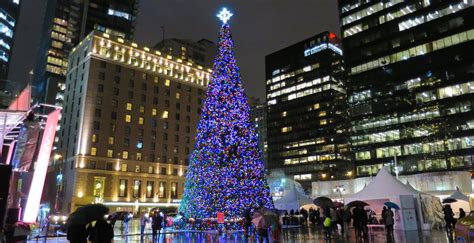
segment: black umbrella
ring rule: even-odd
[[[363,201],[356,200],[354,201],[353,201],[349,203],[345,206],[347,206],[347,208],[358,207],[364,207],[369,205],[369,204]]]
[[[323,197],[319,197],[313,200],[313,203],[317,206],[324,209],[327,208],[332,208],[333,206],[333,202],[330,198],[321,196]]]
[[[76,211],[69,215],[68,220],[68,225],[86,225],[91,222],[101,219],[104,219],[105,214],[109,213],[109,208],[101,204],[91,204],[79,207]]]
[[[452,198],[448,197],[449,198],[445,198],[442,202],[444,204],[448,204],[452,203],[457,202],[457,199]]]

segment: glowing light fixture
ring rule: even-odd
[[[226,24],[229,19],[233,16],[233,14],[225,8],[224,8],[218,13],[220,14],[216,15],[223,23],[224,24]]]
[[[49,161],[53,144],[56,131],[56,127],[59,119],[60,113],[60,109],[57,109],[48,115],[47,121],[45,126],[41,144],[33,177],[28,197],[23,220],[25,222],[31,223],[36,221],[45,180]]]

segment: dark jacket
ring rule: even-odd
[[[67,230],[67,240],[68,240],[72,243],[87,243],[87,237],[89,236],[90,232],[90,228],[84,225],[70,225]]]
[[[114,234],[112,226],[104,220],[102,219],[97,221],[94,227],[92,228],[91,233],[89,237],[89,240],[93,243],[109,243],[113,240]]]
[[[160,229],[162,228],[163,218],[159,213],[155,213],[154,218],[153,216],[152,227],[154,229]]]

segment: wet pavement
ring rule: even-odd
[[[364,241],[356,241],[352,231],[349,238],[345,238],[339,234],[333,234],[331,241],[325,240],[322,233],[317,227],[312,226],[310,227],[304,227],[283,229],[279,240],[270,240],[270,242],[288,242],[292,243],[303,242],[329,242],[333,243],[358,242],[366,242],[370,243],[387,242],[385,231],[381,230],[375,230],[370,233],[369,238]],[[252,236],[245,238],[243,232],[230,232],[226,233],[210,232],[177,232],[167,231],[166,233],[162,233],[160,239],[154,242],[167,243],[176,243],[187,242],[196,243],[200,242],[221,243],[232,243],[249,242],[247,243],[259,242],[258,236]],[[400,231],[395,231],[395,240],[391,242],[425,243],[448,243],[449,241],[445,231],[436,230],[434,231],[410,231],[406,232]],[[138,235],[120,236],[121,233],[120,224],[118,223],[115,228],[115,235],[114,242],[139,243],[152,243],[150,228],[145,231],[146,235],[142,236]],[[41,238],[38,242],[56,242],[60,243],[69,242],[63,237],[59,238],[52,238],[45,241]],[[132,224],[130,228],[130,233],[138,233],[138,228],[136,224]],[[30,242],[36,242],[36,240],[31,240]]]

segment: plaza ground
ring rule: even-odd
[[[221,242],[232,243],[247,242],[249,243],[258,242],[257,236],[251,236],[247,240],[242,232],[232,232],[220,234],[216,232],[204,232],[200,233],[192,232],[172,232],[168,231],[160,237],[160,242],[172,243],[189,242],[209,242],[216,243]],[[283,229],[281,237],[278,241],[272,240],[270,242],[332,242],[337,243],[352,242],[356,242],[352,229],[350,238],[345,238],[338,234],[333,236],[332,241],[325,241],[322,232],[315,226]],[[395,232],[395,242],[424,243],[446,243],[450,242],[445,231],[441,230],[435,230],[433,231],[412,231],[408,232],[398,231]],[[116,235],[114,239],[115,242],[128,242],[126,243],[139,242],[148,243],[152,242],[150,229],[146,229],[146,235],[142,237],[138,235],[139,231],[138,220],[133,220],[129,229],[130,236],[122,236],[121,226],[121,222],[117,222],[116,226],[114,230]],[[373,230],[370,234],[367,242],[374,243],[383,242],[387,242],[385,231],[379,230]],[[61,243],[68,242],[65,237],[47,239],[46,242],[56,242]],[[37,242],[36,240],[31,240],[27,243]],[[38,242],[45,242],[42,238]]]

